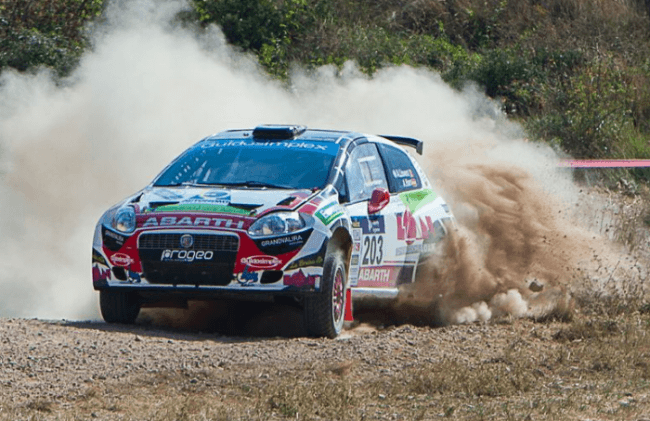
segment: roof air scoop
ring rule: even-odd
[[[305,132],[307,128],[305,126],[297,125],[259,125],[253,131],[253,136],[255,139],[274,140],[286,140],[295,138]]]

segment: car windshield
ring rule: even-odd
[[[260,141],[246,139],[244,140],[211,140],[202,142],[185,152],[155,180],[154,186],[207,185],[241,186],[260,188],[310,189],[323,188],[328,178],[329,172],[340,146],[331,142],[304,141],[300,140],[286,141]]]

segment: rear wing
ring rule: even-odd
[[[379,135],[379,136],[394,142],[401,145],[408,146],[414,148],[419,155],[423,155],[423,142],[419,140],[413,138],[397,136],[383,135]]]

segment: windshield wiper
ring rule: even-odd
[[[245,181],[247,182],[227,183],[218,183],[219,185],[231,187],[251,187],[264,188],[285,189],[293,189],[293,187],[277,185],[270,183],[263,182],[257,181]]]

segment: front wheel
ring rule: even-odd
[[[313,336],[334,338],[339,335],[343,328],[346,299],[345,289],[347,277],[345,263],[341,252],[337,251],[326,256],[323,268],[323,277],[320,291],[314,295],[305,298],[304,311],[307,333]]]
[[[126,292],[107,291],[103,290],[100,293],[100,307],[103,319],[108,323],[117,323],[130,324],[134,323],[140,311],[140,302],[138,298],[135,294]]]

